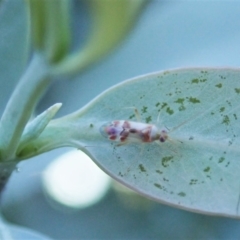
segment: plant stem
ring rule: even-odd
[[[42,55],[36,53],[33,57],[26,71],[20,80],[13,93],[5,109],[0,122],[0,161],[14,160],[16,150],[20,140],[23,130],[29,119],[38,101],[47,87],[51,81],[49,77],[50,68],[45,61]]]
[[[0,239],[3,240],[14,240],[11,235],[10,231],[8,227],[4,221],[4,220],[0,214]]]
[[[10,161],[11,162],[4,162],[0,163],[0,201],[1,199],[2,191],[3,191],[8,180],[12,172],[17,169],[16,166],[18,162],[14,162]]]

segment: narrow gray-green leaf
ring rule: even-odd
[[[198,212],[235,217],[240,217],[240,151],[239,144],[240,126],[239,122],[240,116],[240,69],[219,68],[191,68],[167,71],[141,76],[122,83],[106,91],[81,110],[63,118],[51,121],[38,139],[30,144],[18,154],[19,158],[26,158],[57,147],[66,146],[74,146],[82,149],[89,154],[94,161],[104,170],[113,177],[124,184],[150,198],[174,206]],[[146,143],[134,143],[121,146],[103,137],[99,131],[100,127],[104,124],[117,119],[137,121],[132,107],[136,107],[140,114],[141,122],[154,124],[160,129],[168,129],[169,140],[163,143],[158,142]]]
[[[91,14],[92,20],[92,26],[90,35],[88,40],[83,49],[81,48],[67,57],[60,63],[56,66],[55,73],[60,74],[72,73],[81,71],[90,65],[98,60],[105,55],[111,50],[122,40],[133,25],[144,5],[148,1],[142,0],[119,0],[115,1],[103,0],[87,0]]]
[[[20,143],[18,148],[18,152],[19,151],[29,142],[35,139],[39,136],[50,121],[55,115],[61,107],[62,105],[61,103],[57,103],[52,106],[39,115],[31,121],[25,126],[24,131],[21,137]]]
[[[31,23],[32,37],[34,48],[38,51],[42,52],[45,56],[51,63],[55,63],[63,59],[69,50],[70,40],[69,13],[70,1],[66,0],[51,1],[47,0],[27,0],[26,2],[28,6],[29,18]]]
[[[49,85],[52,79],[50,79],[49,67],[46,62],[44,58],[41,54],[34,54],[30,63],[28,67],[22,76],[18,84],[15,88],[6,106],[1,118],[0,125],[0,161],[5,161],[14,160],[16,151],[25,126],[27,123],[39,99]]]

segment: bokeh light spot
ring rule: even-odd
[[[82,208],[87,207],[96,203],[102,199],[107,192],[110,187],[111,178],[102,171],[86,154],[79,150],[75,150],[64,154],[59,157],[52,162],[47,168],[43,175],[43,182],[44,188],[48,196],[57,202],[66,206],[76,208]]]

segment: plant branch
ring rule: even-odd
[[[51,82],[49,76],[49,67],[43,58],[40,54],[35,54],[32,59],[25,73],[20,80],[11,97],[5,109],[0,122],[0,161],[13,160],[24,128],[28,121],[38,101],[49,84]]]

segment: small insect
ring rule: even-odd
[[[105,137],[112,141],[118,142],[118,146],[133,143],[153,143],[151,142],[162,143],[167,140],[171,142],[175,141],[168,136],[169,131],[166,128],[161,130],[155,125],[153,124],[144,123],[140,121],[140,116],[136,108],[134,108],[135,116],[139,122],[135,121],[121,120],[116,120],[109,122],[105,124],[100,127],[100,133]],[[191,120],[196,118],[195,114],[194,116],[176,126],[171,129],[171,133],[179,128],[184,125]],[[191,135],[188,140],[192,140],[195,138]],[[157,122],[159,122],[159,116],[158,114]],[[180,143],[184,143],[182,141],[178,140]],[[199,117],[199,116],[204,113],[197,115]]]
[[[156,125],[139,122],[123,120],[116,120],[105,124],[101,126],[100,131],[103,136],[108,138],[110,140],[117,142],[118,142],[119,147],[121,145],[133,143],[149,143],[157,141],[160,142],[165,142],[168,138],[168,132],[166,129],[160,130]]]

